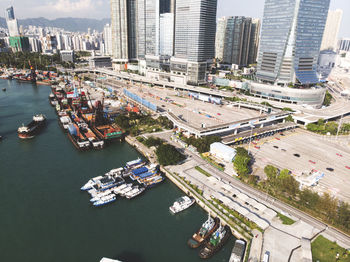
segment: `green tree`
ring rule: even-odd
[[[264,171],[268,178],[269,181],[270,179],[270,182],[274,183],[276,181],[278,174],[278,169],[275,167],[271,165],[267,165],[266,167],[265,165]]]
[[[159,164],[165,166],[171,165],[175,165],[180,162],[186,159],[186,156],[180,153],[174,146],[167,144],[162,144],[157,147],[156,153],[158,160]]]
[[[279,175],[278,178],[281,179],[285,179],[289,177],[290,177],[290,171],[288,169],[285,169],[281,170]]]
[[[333,97],[329,92],[327,89],[325,96],[323,104],[325,106],[330,106],[332,102],[333,98]]]

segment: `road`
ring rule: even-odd
[[[206,165],[206,167],[212,174],[228,182],[233,186],[252,197],[256,198],[260,202],[274,209],[278,209],[287,213],[305,222],[314,227],[320,231],[325,229],[324,234],[328,237],[337,241],[342,247],[350,248],[350,236],[347,235],[334,228],[330,227],[326,224],[319,220],[269,195],[254,188],[225,173],[220,171],[213,167],[207,164],[207,162],[200,157],[198,155],[187,149],[185,149],[185,153],[200,164],[201,164]],[[170,134],[168,133],[158,134],[158,136],[165,140],[169,143],[179,148],[179,145],[174,142],[170,140]]]

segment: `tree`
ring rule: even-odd
[[[288,169],[285,169],[281,170],[279,175],[278,178],[281,179],[285,179],[289,177],[290,177],[290,171]]]
[[[330,106],[333,99],[333,97],[329,92],[327,89],[325,96],[323,104],[325,106]]]
[[[165,166],[170,165],[174,165],[186,159],[186,156],[180,153],[174,146],[167,144],[162,144],[157,147],[156,153],[158,160],[159,164]]]
[[[271,165],[267,165],[266,167],[265,165],[264,171],[268,178],[269,181],[270,179],[270,182],[274,183],[277,178],[278,173],[278,169],[275,167]]]
[[[294,120],[292,116],[293,115],[290,115],[284,119],[288,122],[294,122]]]
[[[320,196],[316,193],[311,191],[312,190],[306,189],[302,191],[300,195],[300,203],[304,206],[308,207],[311,209],[315,210],[320,200]]]
[[[344,226],[348,229],[350,229],[350,206],[348,203],[344,202],[340,202],[337,212],[338,214],[336,217],[336,222],[339,224]]]
[[[234,167],[239,176],[243,176],[243,177],[248,175],[250,171],[249,165],[250,165],[251,158],[249,155],[247,150],[241,147],[237,147],[239,148],[236,148],[236,154],[235,158],[233,162],[234,163]]]

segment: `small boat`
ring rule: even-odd
[[[94,206],[101,206],[115,201],[116,200],[116,196],[113,194],[111,194],[103,197],[99,200],[93,203]]]
[[[218,217],[217,216],[214,220],[208,213],[208,219],[204,222],[199,230],[193,235],[191,239],[188,240],[188,243],[189,247],[193,248],[197,248],[201,245],[205,243],[207,240],[219,226],[220,221]]]
[[[5,92],[6,90],[6,88],[1,88],[3,89],[1,90]]]
[[[232,234],[230,228],[226,225],[224,228],[221,224],[220,227],[214,232],[210,238],[209,242],[207,242],[205,246],[200,250],[199,254],[200,258],[206,259],[212,257],[215,253],[219,251],[229,239],[231,235]]]
[[[110,195],[112,192],[111,190],[109,190],[99,193],[96,194],[95,197],[91,198],[90,201],[91,202],[95,202],[99,200],[103,197]]]
[[[125,196],[127,199],[131,199],[139,195],[146,190],[144,189],[146,188],[141,187],[140,189],[137,185],[135,188],[134,186],[134,189],[125,194]]]
[[[169,210],[174,214],[175,214],[184,210],[188,208],[195,203],[195,200],[187,196],[183,196],[183,197],[178,198],[170,208],[169,206]]]
[[[32,138],[42,129],[46,121],[46,117],[44,115],[40,114],[41,115],[37,115],[33,116],[33,120],[26,126],[22,125],[24,126],[18,128],[18,134],[19,138],[23,139],[27,139]]]
[[[127,187],[120,191],[119,194],[119,195],[123,196],[127,195],[125,194],[129,192],[134,189],[133,188],[132,186],[131,186],[127,186]]]
[[[115,194],[118,194],[123,190],[128,187],[131,187],[132,186],[131,182],[130,184],[123,184],[119,186],[118,186],[113,190]]]

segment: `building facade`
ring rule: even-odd
[[[10,7],[6,9],[6,20],[9,32],[9,36],[11,37],[15,37],[20,36],[19,28],[17,19],[15,17],[14,13],[14,9],[11,5]]]
[[[329,10],[325,28],[322,42],[320,51],[326,50],[329,50],[334,51],[337,49],[338,35],[341,23],[343,12],[340,8],[336,10]]]
[[[113,47],[112,34],[112,27],[108,24],[107,23],[104,27],[103,33],[104,51],[104,55],[111,55],[113,54],[112,45]]]
[[[217,4],[217,0],[176,0],[175,11],[175,41],[174,54],[175,58],[171,60],[171,71],[175,73],[187,73],[188,83],[197,85],[206,81],[206,73],[207,69],[215,55],[216,18]]]
[[[160,15],[160,55],[172,56],[173,54],[174,31],[174,14],[172,13],[164,13]]]
[[[255,64],[257,60],[257,56],[259,44],[260,32],[260,28],[261,24],[260,19],[254,18],[253,20],[252,18],[251,30],[249,47],[248,58],[248,65]]]
[[[340,40],[339,43],[338,49],[341,51],[349,52],[350,50],[350,38],[344,38]]]
[[[239,16],[233,17],[223,17],[219,19],[218,23],[218,27],[216,35],[216,57],[222,62],[228,64],[235,64],[240,66],[244,66],[248,65],[249,61],[250,44],[252,24],[252,19],[250,18]]]
[[[259,50],[257,72],[257,78],[262,81],[276,84],[285,85],[289,83],[299,83],[303,85],[313,84],[318,82],[317,72],[316,74],[318,57],[329,7],[330,0],[265,0],[264,12]]]

